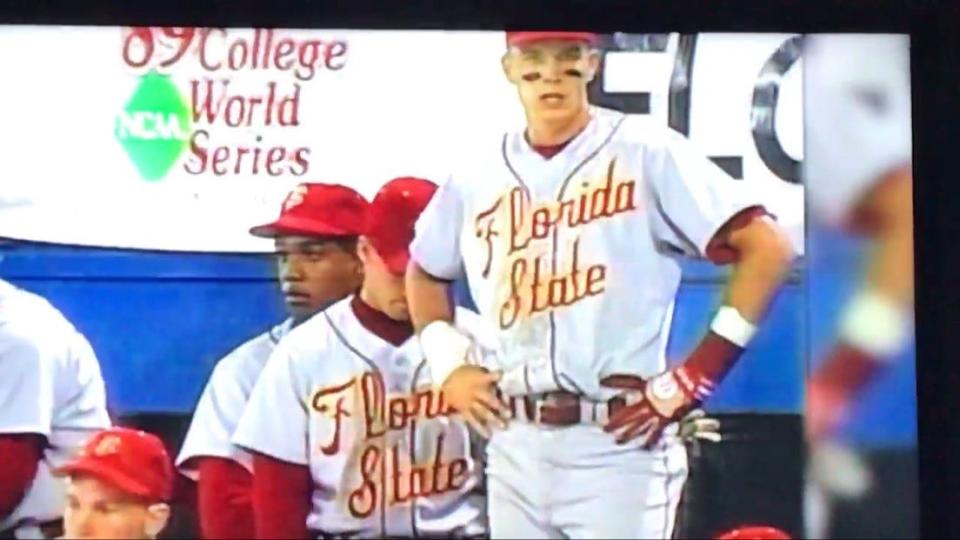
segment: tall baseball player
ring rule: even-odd
[[[64,518],[65,538],[72,539],[155,539],[166,525],[170,516],[169,501],[173,492],[174,470],[162,441],[154,435],[126,428],[111,428],[97,433],[89,439],[77,457],[55,471],[55,475],[68,477],[67,502]]]
[[[251,234],[274,239],[278,257],[278,276],[288,311],[289,317],[279,325],[241,345],[218,362],[200,399],[177,461],[180,471],[198,483],[198,505],[201,533],[206,538],[250,538],[254,535],[253,515],[250,497],[252,461],[249,453],[233,445],[230,440],[260,372],[279,341],[293,328],[326,307],[356,290],[361,282],[361,265],[356,256],[356,242],[363,226],[368,202],[356,191],[346,186],[314,183],[297,186],[284,201],[279,218],[274,222],[251,229]]]
[[[105,388],[98,361],[87,339],[51,304],[39,296],[0,280],[0,457],[0,538],[53,538],[59,534],[64,506],[65,482],[53,476],[52,471],[67,461],[94,432],[110,426],[111,422],[107,412]]]
[[[435,184],[418,178],[397,178],[384,185],[370,205],[368,225],[358,244],[358,253],[364,265],[364,281],[359,293],[334,305],[295,329],[278,345],[258,381],[233,441],[254,454],[254,508],[258,538],[405,538],[465,538],[486,534],[484,499],[479,492],[481,477],[468,427],[452,413],[441,394],[433,390],[430,369],[425,365],[409,319],[403,280],[415,220],[437,188]],[[488,347],[492,336],[469,311],[458,310],[456,324]]]
[[[589,105],[586,88],[600,64],[594,34],[570,32],[509,32],[502,66],[507,79],[516,86],[526,117],[526,128],[465,152],[418,221],[407,282],[411,314],[432,373],[448,403],[482,433],[489,436],[487,474],[491,536],[498,538],[669,538],[687,468],[685,450],[677,436],[677,420],[709,396],[751,340],[769,302],[788,271],[794,253],[785,235],[754,198],[675,132],[645,120]],[[669,370],[664,353],[681,272],[678,258],[683,255],[705,258],[719,264],[734,263],[724,300],[701,343],[686,361]],[[474,362],[472,340],[452,326],[448,288],[463,266],[480,313],[498,328],[498,354]]]
[[[877,532],[856,519],[844,520],[858,530],[834,531],[833,493],[852,497],[866,492],[870,475],[883,491],[896,492],[897,485],[883,486],[889,480],[871,472],[868,464],[835,440],[839,429],[851,416],[851,406],[881,374],[891,371],[894,361],[914,362],[908,346],[912,338],[913,262],[912,172],[909,37],[885,35],[807,35],[805,46],[806,152],[804,178],[812,216],[822,225],[861,235],[873,248],[856,291],[840,313],[836,343],[814,369],[807,386],[806,420],[811,452],[807,507],[808,538],[820,538],[841,535],[871,536]],[[911,516],[908,508],[915,508],[915,501],[905,501],[886,515]],[[916,535],[916,524],[899,524],[901,533],[882,528],[884,534]],[[895,463],[902,468],[914,468],[912,455]],[[909,397],[886,396],[891,401],[909,401]],[[915,473],[897,473],[898,477],[909,477]],[[893,496],[914,497],[905,492]]]

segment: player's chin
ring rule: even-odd
[[[406,299],[402,300],[394,300],[390,302],[387,314],[391,319],[398,321],[406,322],[410,320],[409,308]]]
[[[312,301],[309,298],[286,298],[285,303],[289,316],[298,321],[303,321],[309,318],[318,312],[322,307],[320,303]]]

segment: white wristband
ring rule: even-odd
[[[710,330],[740,347],[745,348],[755,334],[757,330],[756,326],[741,316],[737,309],[729,306],[723,306],[718,311],[712,321],[710,326]]]
[[[438,320],[430,323],[422,330],[419,337],[422,351],[430,368],[434,388],[439,389],[450,374],[459,367],[467,363],[467,356],[473,344],[472,340],[446,321]]]
[[[839,338],[882,361],[891,360],[905,344],[909,336],[910,324],[906,311],[886,296],[872,291],[861,291],[854,296],[846,306],[840,322]]]

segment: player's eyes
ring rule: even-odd
[[[304,253],[307,259],[314,262],[319,261],[324,258],[326,252],[322,251],[316,251],[314,252],[310,252]]]

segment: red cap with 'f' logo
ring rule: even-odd
[[[392,273],[398,275],[404,274],[410,258],[409,247],[414,238],[416,221],[433,196],[438,187],[435,183],[425,179],[410,177],[400,177],[387,182],[376,195],[369,209],[366,228],[364,233]]]
[[[95,433],[87,442],[76,458],[54,472],[60,476],[79,474],[88,474],[125,492],[153,501],[167,501],[171,498],[174,480],[174,470],[169,456],[162,441],[154,435],[142,431],[119,427],[115,427]]]

